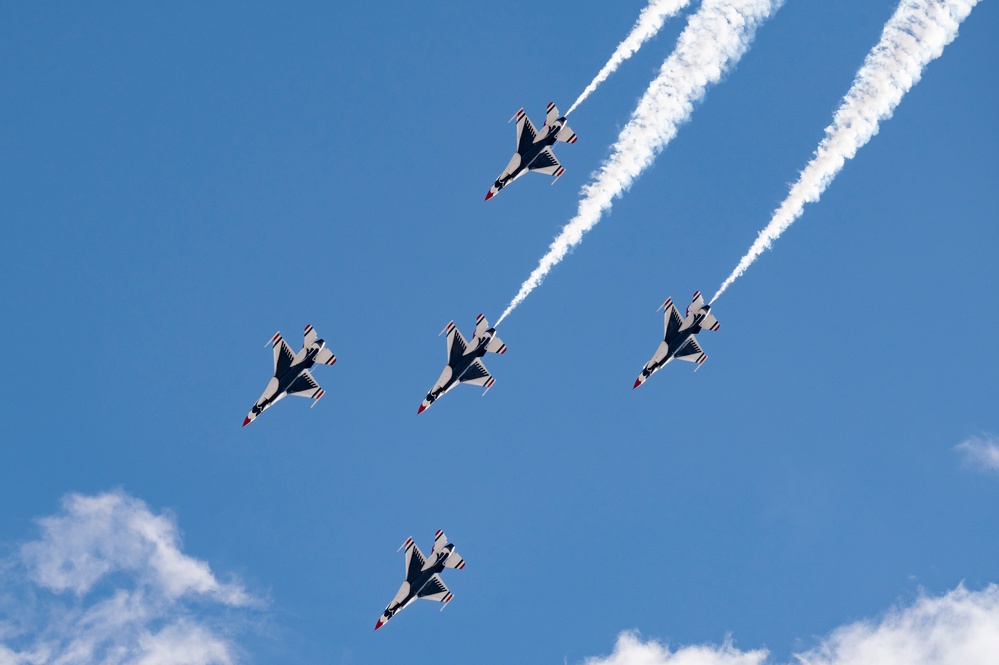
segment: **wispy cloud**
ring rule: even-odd
[[[973,436],[954,447],[963,457],[965,464],[969,467],[992,472],[999,472],[999,437],[989,434],[985,434],[981,436]]]
[[[813,649],[793,655],[794,663],[802,665],[993,665],[999,652],[999,586],[991,585],[979,591],[970,591],[961,586],[941,596],[923,596],[909,606],[894,608],[878,619],[854,622],[835,629]],[[611,655],[585,659],[585,665],[776,665],[766,650],[741,651],[728,641],[720,645],[694,645],[671,649],[669,645],[653,640],[644,641],[634,632],[620,634]]]
[[[232,633],[248,620],[247,609],[262,605],[236,581],[220,581],[207,563],[184,553],[176,520],[171,514],[154,514],[144,502],[121,491],[91,496],[72,494],[64,498],[59,513],[38,520],[41,537],[22,545],[0,570],[0,665],[96,664],[109,665],[228,665],[239,661]]]

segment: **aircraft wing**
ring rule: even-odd
[[[537,131],[530,119],[529,119],[521,108],[515,116],[517,119],[517,152],[522,155],[537,139]]]
[[[678,360],[697,363],[702,362],[702,358],[707,358],[705,354],[695,338],[691,336],[681,349],[680,348],[674,357]]]
[[[459,383],[467,383],[472,385],[485,386],[487,391],[494,384],[495,380],[481,362],[481,360],[476,359],[469,367],[461,377]]]
[[[678,332],[683,323],[683,318],[675,305],[668,299],[664,313],[664,339],[669,340],[675,336]]]
[[[418,598],[437,601],[446,605],[453,597],[439,575],[434,574],[427,583],[417,594]]]
[[[545,148],[530,165],[528,168],[529,170],[555,176],[561,175],[564,170],[550,148]]]
[[[415,543],[410,538],[409,545],[406,550],[406,558],[405,562],[406,570],[406,580],[411,582],[418,576],[423,569],[426,563],[425,557]]]
[[[324,392],[308,370],[305,370],[289,387],[287,394],[309,398],[316,400],[321,398]]]
[[[452,321],[448,325],[445,329],[447,333],[447,343],[448,365],[453,366],[457,360],[464,356],[467,350],[467,342]]]
[[[274,375],[279,376],[285,373],[293,363],[295,355],[291,348],[279,333],[273,339],[274,363]]]

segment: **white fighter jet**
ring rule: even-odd
[[[427,395],[418,410],[417,415],[423,412],[441,396],[460,383],[482,386],[486,388],[483,395],[491,388],[495,381],[480,360],[487,352],[501,354],[505,353],[507,347],[496,335],[496,328],[490,328],[487,319],[479,313],[472,343],[465,340],[451,320],[440,334],[447,333],[447,345],[448,363],[434,386]]]
[[[316,363],[332,365],[336,362],[336,357],[325,345],[325,340],[318,339],[318,335],[312,325],[305,326],[303,347],[296,355],[278,331],[267,344],[273,346],[274,364],[274,375],[270,380],[263,394],[257,401],[243,422],[244,427],[258,417],[262,412],[288,395],[294,395],[314,399],[312,406],[326,393],[314,379],[310,370]]]
[[[702,294],[698,291],[694,294],[692,302],[687,308],[685,317],[681,317],[671,298],[664,302],[660,309],[664,309],[664,338],[651,360],[645,366],[632,388],[638,388],[654,373],[675,359],[696,363],[695,372],[707,358],[694,336],[703,329],[715,331],[721,326],[710,310],[710,305],[705,305]]]
[[[517,143],[516,151],[507,166],[488,191],[485,200],[487,201],[507,185],[528,171],[534,171],[554,176],[552,184],[564,173],[564,169],[554,155],[551,148],[557,140],[573,144],[577,139],[576,134],[568,127],[565,115],[561,117],[555,103],[551,102],[547,107],[545,124],[539,132],[521,108],[510,120],[516,119]]]
[[[438,530],[435,535],[435,539],[430,558],[425,558],[410,536],[399,549],[405,548],[405,579],[396,595],[376,623],[375,630],[379,629],[397,613],[417,599],[435,600],[442,603],[441,612],[453,598],[440,576],[444,568],[463,569],[466,562],[455,552],[454,545],[449,543],[442,530]]]

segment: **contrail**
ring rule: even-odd
[[[848,160],[878,132],[880,121],[889,118],[903,97],[920,79],[922,71],[928,63],[940,56],[947,45],[956,38],[959,26],[979,0],[903,0],[885,26],[880,41],[867,56],[852,85],[834,115],[833,123],[825,129],[825,136],[816,149],[814,158],[804,169],[789,194],[729,277],[722,284],[710,302],[715,301],[802,214],[805,203],[817,201]]]
[[[609,60],[566,112],[566,117],[570,114],[603,82],[626,60],[636,53],[645,42],[659,32],[666,20],[679,12],[689,4],[691,0],[652,0],[641,12],[629,35],[620,43]]]
[[[573,247],[580,243],[584,234],[597,224],[603,214],[676,135],[679,126],[691,116],[695,103],[702,99],[708,86],[718,81],[748,49],[758,26],[781,5],[782,0],[704,0],[698,11],[690,17],[673,52],[665,61],[613,146],[611,154],[583,189],[576,215],[565,225],[544,256],[499,319],[497,325],[530,294]]]

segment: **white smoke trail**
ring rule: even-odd
[[[666,59],[613,146],[611,155],[583,189],[576,215],[565,225],[544,256],[499,319],[497,325],[533,291],[547,275],[600,219],[602,215],[677,134],[679,125],[691,117],[695,103],[702,99],[709,85],[718,81],[747,50],[758,26],[781,5],[782,0],[704,0],[698,11],[690,17],[673,53]]]
[[[902,0],[884,28],[880,41],[867,56],[818,147],[812,160],[804,169],[785,200],[729,277],[722,284],[710,302],[715,301],[802,214],[805,203],[817,201],[848,160],[878,132],[880,121],[889,118],[907,91],[920,80],[922,71],[927,64],[941,55],[945,47],[956,38],[959,25],[979,0]]]
[[[629,35],[620,43],[608,61],[591,82],[575,101],[565,115],[569,115],[603,82],[626,60],[636,53],[645,42],[659,32],[666,20],[677,14],[689,4],[691,0],[652,0],[641,12]]]

